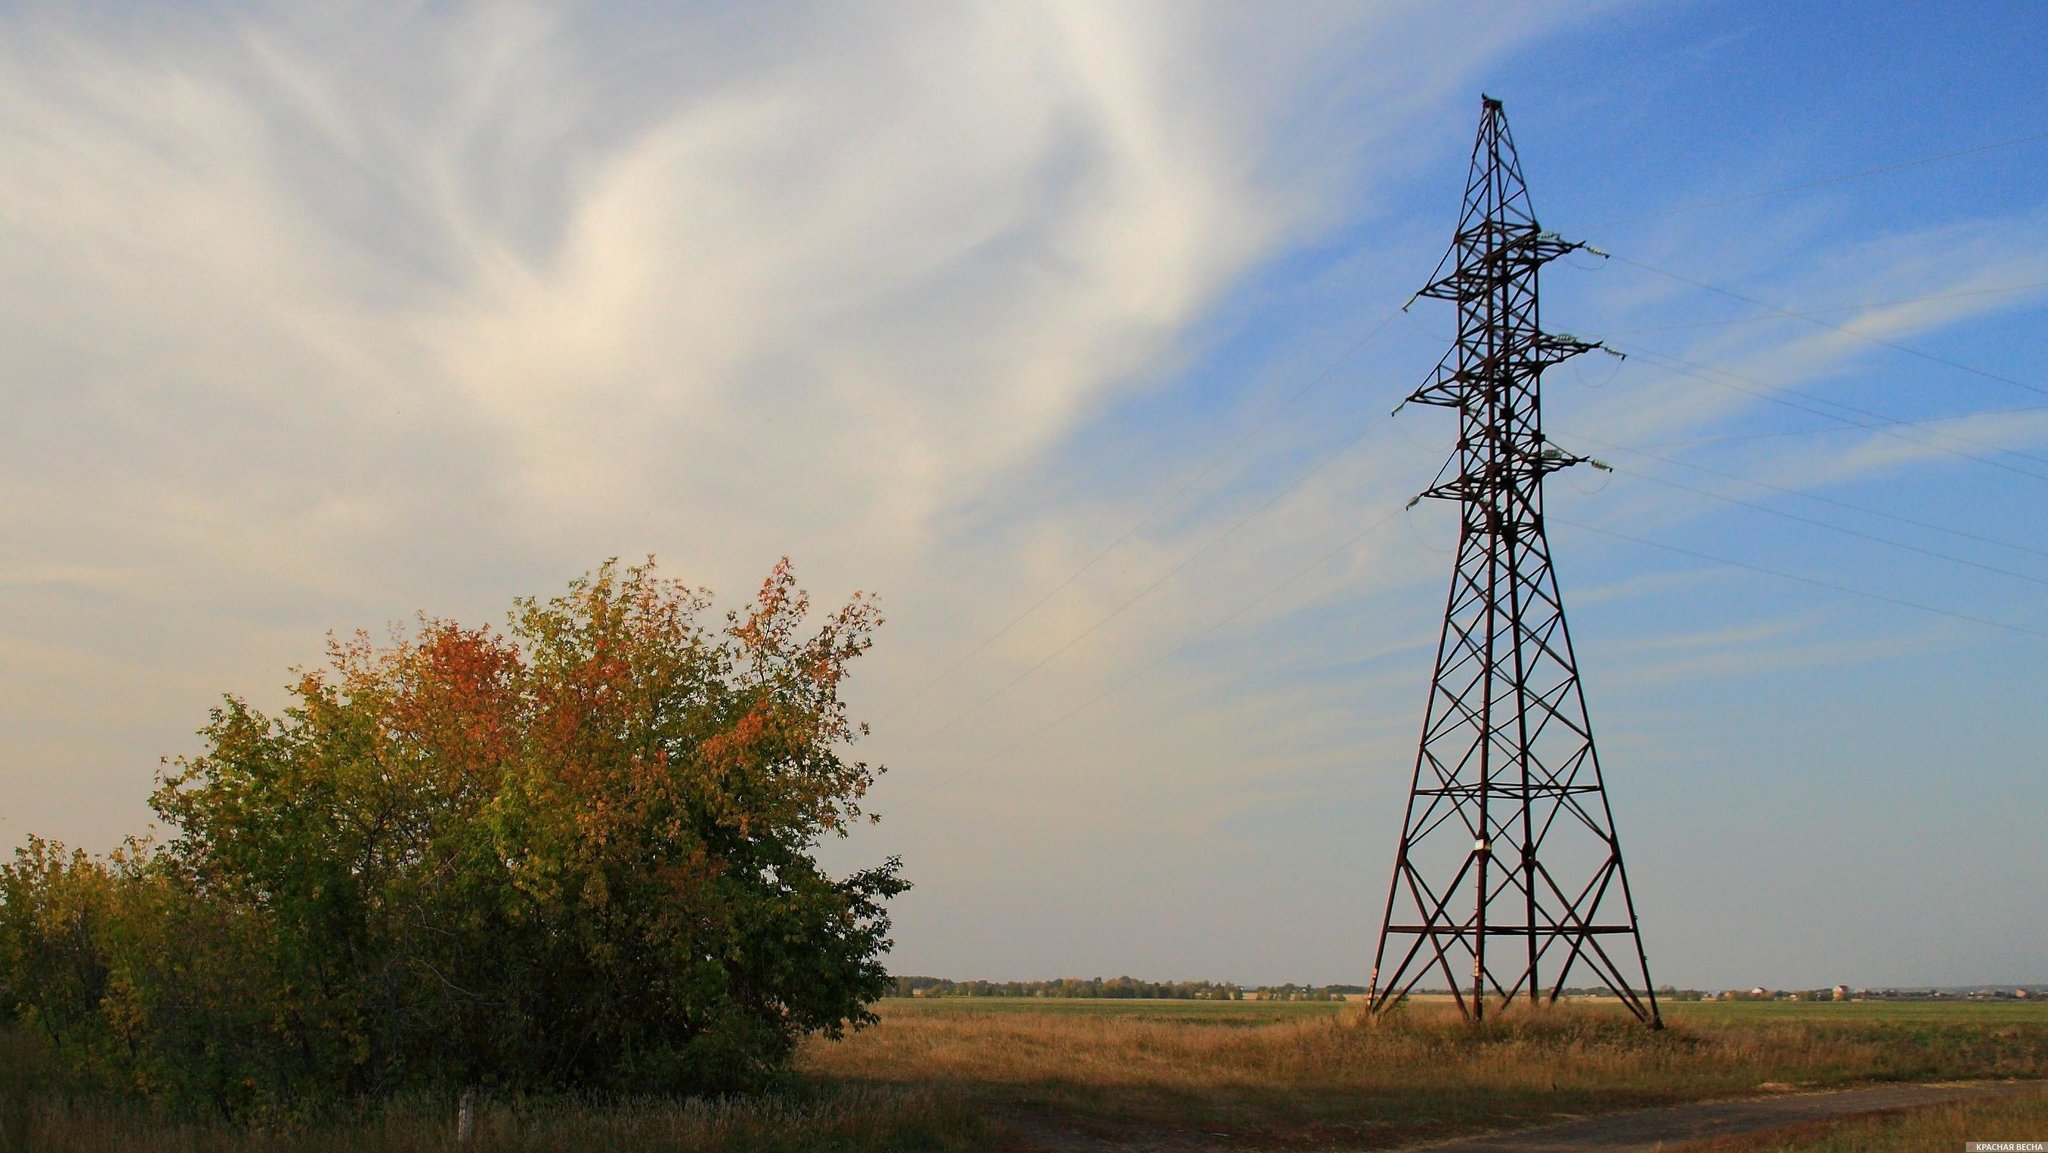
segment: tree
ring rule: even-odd
[[[867,1004],[886,990],[887,899],[907,888],[896,860],[835,880],[812,857],[823,835],[845,835],[878,771],[843,754],[864,729],[849,722],[839,688],[880,621],[872,600],[859,595],[807,633],[810,607],[785,561],[775,567],[751,609],[706,628],[709,595],[659,577],[652,566],[605,565],[553,599],[518,601],[507,634],[431,619],[381,648],[362,635],[332,645],[328,668],[301,674],[284,714],[269,718],[233,696],[211,715],[202,755],[173,763],[151,803],[172,836],[121,872],[133,894],[95,935],[102,1019],[118,1021],[130,1081],[143,1090],[241,1111],[299,1107],[339,1097],[474,1085],[678,1092],[748,1090],[778,1075],[802,1035],[870,1022]],[[9,872],[52,867],[48,851]],[[38,993],[10,981],[11,995],[32,1003]]]

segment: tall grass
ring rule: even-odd
[[[457,1145],[455,1102],[414,1098],[370,1105],[311,1124],[249,1125],[170,1115],[143,1102],[79,1089],[55,1074],[37,1042],[18,1029],[0,1029],[0,1152],[93,1153],[116,1149],[150,1153],[454,1153],[591,1153],[624,1150],[670,1153],[811,1153],[947,1153],[988,1148],[989,1129],[966,1102],[924,1086],[796,1082],[780,1093],[748,1098],[622,1099],[484,1099],[473,1142]]]
[[[920,1089],[852,1089],[739,1100],[552,1101],[487,1105],[480,1110],[474,1142],[457,1145],[453,1103],[403,1102],[311,1127],[279,1130],[169,1118],[134,1105],[104,1100],[45,1098],[0,1115],[9,1150],[33,1149],[40,1153],[98,1153],[116,1149],[155,1153],[277,1153],[455,1153],[592,1153],[599,1150],[660,1151],[664,1153],[858,1151],[966,1150],[984,1148],[985,1129],[969,1110]]]
[[[887,1002],[880,1026],[839,1042],[813,1043],[801,1055],[808,1072],[846,1083],[939,1085],[998,1111],[1064,1114],[1107,1129],[1128,1125],[1247,1137],[1286,1132],[1369,1145],[1489,1128],[1536,1124],[1566,1116],[1750,1093],[1769,1086],[1823,1086],[1875,1080],[2048,1076],[2048,1012],[1998,1026],[1962,1015],[1899,1025],[1880,1016],[1783,1018],[1765,1014],[1693,1020],[1681,1012],[1669,1029],[1653,1033],[1613,1006],[1566,1005],[1501,1014],[1475,1030],[1446,1006],[1416,1004],[1374,1019],[1357,1010],[1246,1028],[1217,1028],[1123,1016],[929,1010],[914,1004]]]
[[[1022,1148],[1051,1128],[1167,1143],[1374,1148],[1636,1107],[1753,1093],[1773,1086],[1822,1087],[1865,1081],[2048,1077],[2048,1007],[1988,1015],[1966,1006],[1898,1013],[1674,1008],[1672,1028],[1652,1033],[1611,1005],[1510,1012],[1470,1029],[1446,1006],[1415,1004],[1376,1019],[1351,1008],[1311,1015],[1180,1014],[1167,1005],[1099,1012],[885,1001],[880,1024],[837,1041],[814,1039],[803,1046],[792,1086],[780,1094],[743,1100],[487,1100],[473,1145],[456,1147],[453,1101],[401,1100],[287,1131],[169,1118],[137,1103],[71,1092],[49,1078],[20,1034],[0,1034],[0,1149],[75,1150],[132,1149],[147,1153],[518,1151],[524,1153],[613,1150],[887,1153]]]
[[[2048,1091],[2037,1089],[1998,1097],[1904,1110],[1882,1115],[1815,1123],[1772,1133],[1718,1139],[1685,1145],[1673,1153],[1891,1153],[1898,1150],[1962,1150],[1968,1142],[2005,1142],[2048,1141]]]

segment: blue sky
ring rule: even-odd
[[[737,599],[785,552],[822,601],[878,588],[891,621],[853,691],[874,725],[883,823],[827,850],[842,868],[898,852],[918,887],[898,902],[897,969],[970,978],[1111,974],[1320,983],[1364,978],[1399,823],[1455,527],[1434,501],[1402,512],[1450,447],[1445,413],[1391,409],[1439,357],[1453,320],[1431,301],[1397,311],[1448,244],[1482,90],[1504,100],[1543,223],[1605,250],[1545,270],[1545,323],[1629,351],[1554,369],[1544,399],[1553,438],[1616,465],[1551,479],[1552,542],[1657,981],[1699,986],[2041,981],[2048,940],[2042,657],[2048,628],[2048,379],[2038,369],[2048,277],[2048,83],[2034,66],[2048,11],[2022,4],[1877,12],[1861,5],[1045,5],[913,11],[709,5],[666,16],[528,5],[156,10],[8,8],[0,22],[0,391],[0,837],[41,833],[99,848],[140,827],[157,757],[181,752],[221,691],[275,704],[288,667],[317,658],[325,634],[431,612],[483,621],[611,556],[642,556]]]

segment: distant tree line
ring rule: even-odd
[[[894,979],[893,995],[899,997],[1022,997],[1092,999],[1248,1000],[1330,1001],[1365,992],[1364,987],[1353,985],[1310,986],[1293,984],[1247,988],[1236,983],[1207,981],[1153,982],[1125,976],[1110,978],[1064,978],[1051,980],[998,982],[978,980],[959,981],[925,976],[899,976]]]
[[[748,611],[705,623],[706,596],[641,568],[605,566],[551,601],[520,600],[507,635],[430,619],[386,648],[361,636],[335,644],[329,668],[301,673],[287,708],[272,717],[231,696],[202,731],[204,752],[169,764],[151,804],[169,837],[98,858],[32,837],[0,871],[0,1018],[39,1037],[83,1081],[206,1113],[287,1120],[344,1101],[464,1089],[684,1093],[748,1091],[781,1076],[800,1037],[874,1020],[866,1005],[888,991],[886,899],[908,887],[893,861],[837,879],[814,859],[817,842],[857,821],[875,770],[841,754],[860,729],[848,720],[839,687],[879,619],[862,597],[818,621],[784,562]]]

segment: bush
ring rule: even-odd
[[[878,615],[860,595],[806,635],[809,606],[784,561],[749,610],[706,629],[707,596],[658,577],[652,568],[606,565],[551,601],[518,601],[508,635],[424,618],[412,635],[378,648],[362,636],[332,645],[329,668],[300,675],[284,715],[270,718],[230,696],[203,730],[205,753],[170,765],[151,803],[172,836],[99,862],[35,840],[0,872],[0,997],[80,1073],[144,1094],[241,1115],[306,1111],[336,1100],[475,1086],[620,1092],[730,1092],[757,1088],[779,1076],[801,1035],[870,1022],[866,1005],[887,990],[885,900],[907,888],[895,860],[835,881],[812,858],[821,836],[845,833],[877,771],[840,753],[857,735],[838,693],[850,661],[868,648]]]

